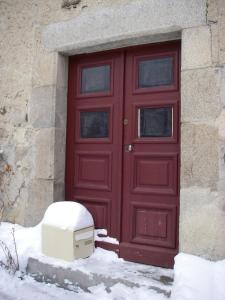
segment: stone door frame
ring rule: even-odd
[[[69,50],[68,53],[58,53],[60,52],[55,53],[56,75],[56,80],[55,91],[53,92],[54,98],[51,100],[55,103],[54,108],[54,115],[53,117],[55,121],[54,144],[53,143],[54,155],[54,171],[53,175],[54,179],[53,194],[53,201],[61,201],[66,199],[64,195],[65,191],[65,168],[66,148],[66,144],[67,100],[68,74],[68,62],[69,64],[68,56],[72,54],[91,53],[120,48],[124,46],[128,46],[141,45],[159,42],[164,42],[174,40],[181,40],[181,32],[176,31],[169,33],[165,34],[161,34],[151,35],[147,37],[141,36],[138,38],[129,39],[121,44],[115,39],[115,41],[108,44],[106,43],[97,44],[90,47],[79,47],[73,51]]]

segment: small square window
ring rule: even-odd
[[[163,107],[159,108],[140,108],[138,111],[138,137],[142,138],[149,137],[171,137],[172,135],[172,108],[170,107]]]
[[[149,88],[153,87],[171,85],[173,82],[173,58],[171,57],[164,57],[166,58],[161,58],[145,60],[141,60],[139,63],[138,78],[138,87],[141,88]]]
[[[109,120],[109,112],[107,111],[82,111],[80,114],[80,134],[81,138],[107,138],[109,133],[109,124],[108,126]]]
[[[91,93],[102,92],[106,92],[110,90],[110,65],[103,65],[101,66],[92,67],[84,68],[82,69],[81,82],[81,93]]]

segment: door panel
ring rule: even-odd
[[[86,151],[76,152],[75,165],[75,176],[74,187],[79,188],[99,190],[111,191],[112,187],[111,171],[112,165],[112,153],[110,152],[92,151],[91,153]],[[98,170],[98,172],[95,171]]]
[[[175,226],[176,209],[174,206],[153,204],[149,204],[142,206],[138,203],[133,203],[133,220],[134,222],[132,234],[132,243],[155,246],[168,247],[175,247],[175,237],[173,233]]]
[[[108,235],[118,239],[119,245],[104,243],[100,244],[106,249],[117,251],[120,256],[128,260],[167,267],[173,266],[173,259],[178,249],[179,182],[180,141],[179,123],[180,101],[179,72],[180,42],[170,42],[99,53],[70,57],[68,106],[67,154],[66,199],[80,202],[86,206],[93,215],[95,227],[107,229]]]
[[[162,195],[177,195],[177,181],[176,175],[177,171],[178,159],[177,155],[173,153],[155,153],[143,152],[139,154],[133,154],[132,161],[132,167],[131,171],[133,175],[133,188],[131,192],[133,193]]]
[[[121,128],[122,120],[123,96],[123,84],[124,54],[120,51],[115,51],[112,53],[103,53],[87,55],[83,55],[70,58],[68,109],[67,161],[67,199],[80,202],[86,206],[90,211],[94,218],[96,228],[105,228],[110,236],[120,239],[121,201],[122,161],[122,132]]]
[[[173,262],[173,257],[176,253],[178,243],[177,236],[178,208],[179,204],[178,195],[179,172],[178,168],[179,160],[179,102],[178,61],[179,53],[178,46],[174,44],[165,44],[139,48],[134,48],[127,51],[126,56],[125,83],[125,102],[124,113],[128,123],[124,128],[124,143],[132,146],[130,152],[124,150],[123,172],[124,170],[123,191],[122,227],[122,239],[120,245],[120,255],[126,259],[146,263],[155,264],[158,260],[162,266],[171,266]],[[158,247],[165,248],[164,258],[160,257]]]

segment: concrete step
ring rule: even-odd
[[[27,273],[33,277],[36,281],[55,284],[59,287],[69,290],[78,291],[81,289],[84,291],[89,292],[89,288],[100,284],[104,284],[107,291],[110,292],[111,287],[118,283],[124,284],[125,286],[138,288],[145,287],[153,290],[168,297],[170,296],[173,279],[173,271],[171,270],[129,262],[123,260],[119,260],[115,262],[110,262],[100,261],[90,257],[86,259],[77,261],[72,264],[66,264],[59,260],[51,258],[29,257],[27,268]]]

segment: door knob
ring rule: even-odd
[[[132,152],[133,150],[133,145],[132,144],[129,144],[125,145],[125,151],[128,152]]]

